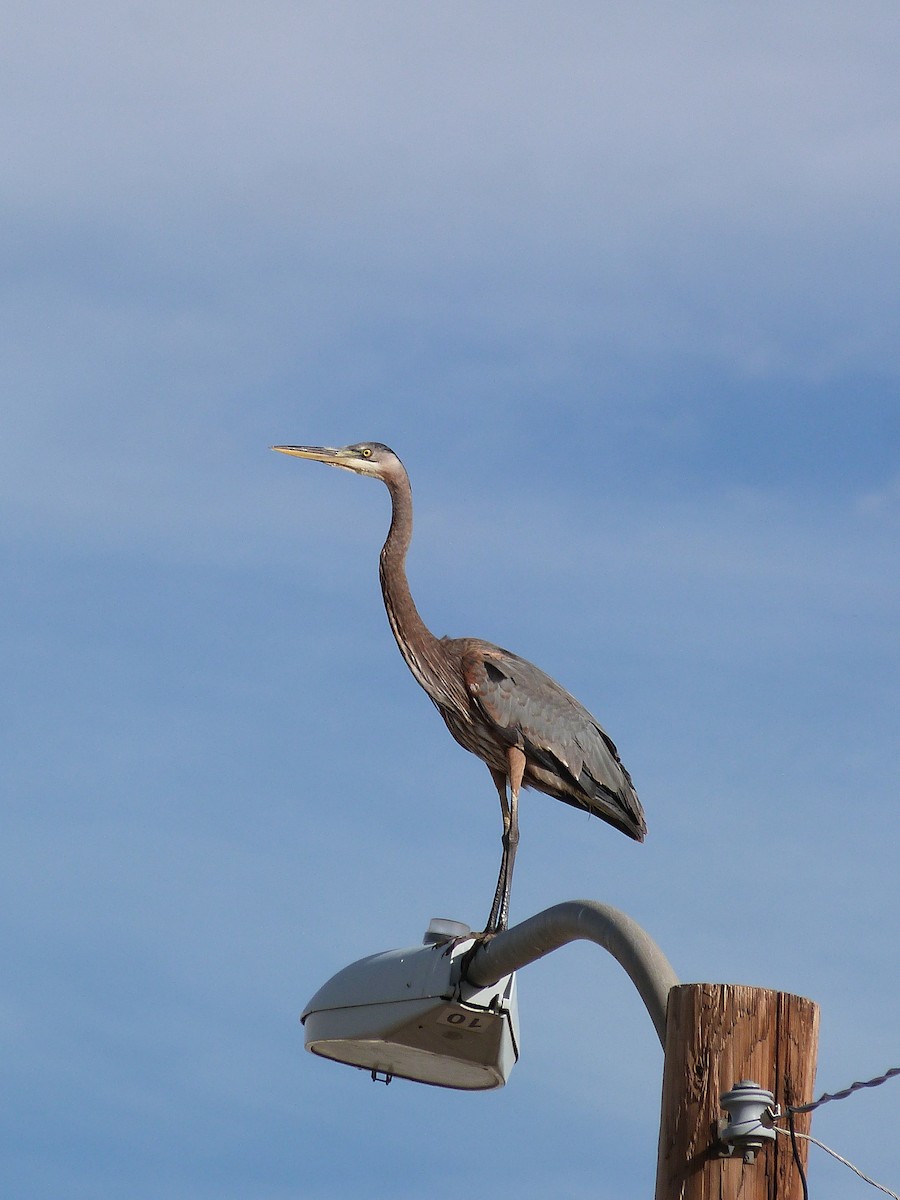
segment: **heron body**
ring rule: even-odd
[[[380,578],[386,611],[394,636],[410,671],[432,700],[456,741],[487,764],[499,796],[503,818],[503,851],[500,873],[486,932],[506,928],[512,874],[518,840],[518,797],[521,786],[530,787],[595,815],[631,838],[641,842],[647,832],[643,812],[630,778],[611,739],[591,714],[572,696],[536,666],[509,651],[477,638],[437,638],[422,621],[411,595],[404,564],[412,534],[412,498],[408,475],[396,454],[382,443],[366,442],[339,449],[298,446],[275,446],[276,450],[378,478],[388,487],[392,502],[392,521],[380,558]]]

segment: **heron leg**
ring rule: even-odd
[[[490,914],[485,933],[493,933],[504,930],[507,926],[512,876],[519,837],[518,824],[518,797],[524,773],[526,759],[523,751],[517,747],[510,747],[507,752],[508,772],[490,770],[499,795],[503,820],[502,853],[500,871]],[[509,795],[507,798],[507,782],[509,786]]]
[[[508,860],[508,833],[510,826],[510,809],[507,797],[507,774],[489,767],[500,801],[503,824],[503,834],[502,838],[503,848],[499,875],[488,921],[485,928],[485,934],[492,934],[498,930],[499,915],[506,884]]]

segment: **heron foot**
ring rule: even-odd
[[[486,944],[504,930],[498,927],[493,929],[487,928],[480,932],[472,932],[470,935],[479,945]]]

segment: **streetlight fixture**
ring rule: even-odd
[[[520,1041],[515,985],[515,970],[574,940],[586,938],[608,950],[626,970],[644,1001],[661,1041],[665,1038],[666,1002],[670,988],[678,982],[671,965],[649,935],[625,913],[595,901],[583,900],[561,903],[480,944],[465,924],[441,919],[432,920],[422,945],[375,954],[349,965],[329,980],[308,1003],[302,1015],[307,1050],[365,1070],[388,1083],[395,1076],[435,1085],[466,1090],[483,1090],[503,1086],[518,1058]]]
[[[438,1086],[468,1090],[484,1090],[503,1086],[518,1057],[519,1035],[514,973],[505,974],[483,987],[466,982],[465,963],[476,943],[467,925],[436,918],[429,926],[422,945],[375,954],[349,965],[330,979],[309,1002],[302,1016],[306,1048],[316,1054],[369,1071],[372,1077],[388,1083],[395,1076]]]

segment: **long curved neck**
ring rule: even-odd
[[[412,535],[412,495],[408,478],[404,473],[385,480],[392,499],[392,519],[389,532],[381,552],[379,572],[383,597],[390,625],[399,648],[414,677],[432,698],[441,690],[437,685],[441,672],[440,666],[442,659],[440,642],[425,625],[418,612],[410,591],[405,568],[405,561]]]

